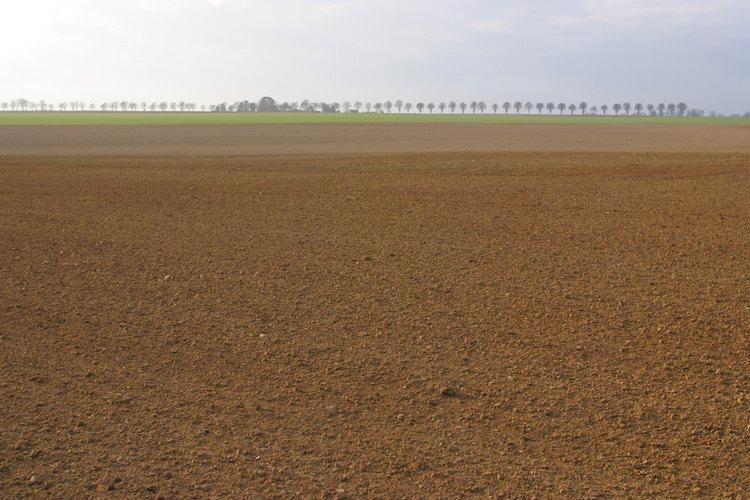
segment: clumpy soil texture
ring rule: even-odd
[[[4,495],[219,495],[434,496],[515,494],[570,495],[750,495],[750,157],[746,154],[442,153],[413,155],[228,158],[3,157],[0,161],[0,485]]]

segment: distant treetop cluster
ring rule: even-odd
[[[54,103],[21,99],[0,103],[0,110],[16,112],[88,111],[95,112],[168,112],[262,113],[287,112],[330,113],[435,113],[488,113],[543,114],[597,115],[676,116],[724,116],[718,113],[689,108],[685,102],[650,104],[624,102],[611,104],[591,105],[587,102],[571,103],[507,101],[501,104],[495,103],[489,105],[482,101],[422,102],[412,103],[401,100],[378,102],[314,102],[308,100],[278,103],[275,99],[266,96],[257,101],[242,100],[231,104],[223,103],[207,106],[184,101],[176,102],[150,102],[114,101],[97,104],[78,101]],[[743,116],[750,117],[750,111]]]

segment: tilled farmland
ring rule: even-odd
[[[746,153],[588,153],[535,151],[243,156],[0,156],[0,488],[4,495],[241,496],[421,497],[500,494],[709,496],[750,493],[750,155]]]

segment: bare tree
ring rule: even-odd
[[[577,108],[578,107],[574,104],[570,104],[568,107],[569,110],[571,115],[573,115],[575,112]]]
[[[670,103],[667,107],[668,111],[670,115],[675,115],[676,107],[676,105],[672,103]]]
[[[649,115],[653,116],[655,113],[655,106],[652,104],[650,103],[646,105],[646,108]]]
[[[369,102],[368,101],[365,105],[366,112],[369,113],[371,112],[372,108],[372,104]]]
[[[159,104],[159,108],[161,112],[165,112],[168,108],[168,103],[166,102],[162,102]]]
[[[485,103],[482,101],[480,101],[477,105],[478,108],[483,115],[487,107],[486,103]]]
[[[431,102],[427,104],[427,107],[431,115],[433,112],[435,108],[435,104]]]
[[[399,113],[401,113],[403,108],[403,101],[399,99],[395,101],[395,106]]]
[[[682,102],[681,102],[677,104],[677,109],[680,116],[684,116],[686,114],[688,107],[686,103]]]
[[[502,106],[504,110],[505,114],[508,114],[510,109],[512,106],[510,102],[504,102]]]
[[[657,108],[660,116],[663,116],[666,106],[664,103],[659,103],[661,104],[658,104]]]
[[[555,104],[553,102],[549,102],[546,104],[546,108],[549,114],[551,115],[555,108]]]
[[[409,114],[412,108],[413,107],[411,103],[406,103],[404,107],[405,107],[407,114]]]
[[[541,115],[544,109],[544,103],[540,102],[537,102],[536,104],[536,108],[539,115]]]
[[[607,116],[606,115],[608,110],[609,109],[607,104],[601,106],[601,111],[602,109],[603,115]]]
[[[566,104],[565,103],[561,103],[559,104],[558,104],[557,108],[560,112],[561,116],[563,114],[566,108]]]
[[[457,105],[455,101],[450,101],[449,103],[449,107],[451,110],[452,114],[455,114],[455,112]]]
[[[613,109],[614,109],[616,115],[619,115],[620,110],[622,109],[622,105],[618,103],[617,103],[613,105]]]
[[[472,101],[469,106],[472,111],[473,114],[476,114],[477,104],[477,102],[476,101]]]
[[[439,109],[441,114],[444,114],[444,112],[446,108],[446,103],[444,102],[440,102],[440,103],[438,106]]]
[[[628,116],[630,115],[631,105],[631,103],[627,102],[623,104],[623,107],[625,111]]]
[[[459,105],[460,111],[461,109],[462,114],[465,114],[467,108],[467,104],[465,102],[461,102]]]
[[[643,109],[643,104],[641,103],[636,103],[634,107],[635,110],[637,114],[637,116],[640,116]]]
[[[422,114],[425,107],[425,104],[421,102],[417,103],[416,107],[420,114]]]
[[[581,114],[584,115],[586,114],[586,110],[588,109],[588,104],[585,102],[581,102],[578,107],[581,111]]]
[[[496,114],[497,114],[500,107],[497,103],[495,103],[492,105],[492,109],[495,115]]]
[[[393,108],[393,104],[390,100],[386,100],[384,104],[384,109],[389,113],[391,113]]]
[[[530,102],[526,102],[524,106],[524,108],[527,114],[530,114],[533,109],[533,104]]]
[[[173,112],[175,112],[177,108],[177,104],[175,102],[171,102],[173,103],[170,103],[170,110]]]
[[[62,102],[58,104],[58,108],[63,112],[66,111],[67,105],[67,103],[63,102]]]
[[[523,105],[521,102],[517,101],[518,102],[515,102],[513,106],[516,112],[518,115],[523,107]]]
[[[151,112],[155,112],[157,108],[157,104],[154,102],[152,102],[149,107],[149,108]]]

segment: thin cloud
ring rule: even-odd
[[[652,22],[665,23],[699,23],[705,20],[705,16],[720,13],[735,3],[717,1],[713,3],[695,0],[662,0],[655,2],[648,0],[579,0],[578,5],[579,12],[551,16],[549,20],[551,24],[559,26],[592,25],[604,24],[617,27],[630,27]]]

